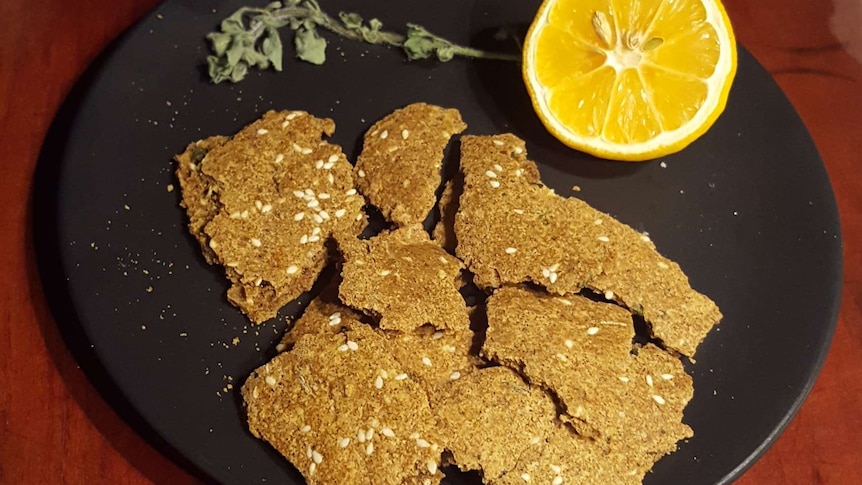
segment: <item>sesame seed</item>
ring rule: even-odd
[[[320,214],[314,214],[313,217],[314,221],[319,224],[323,223],[324,219]]]
[[[594,222],[595,225],[601,225],[603,222],[603,220],[601,219],[596,219]]]
[[[625,376],[618,376],[619,380],[624,383],[628,383],[629,382],[629,378]]]
[[[357,438],[360,443],[364,443],[366,440],[365,430],[360,429],[357,434]]]
[[[513,151],[514,151],[515,154],[519,154],[523,153],[523,149],[520,147],[518,147],[516,146]]]
[[[437,466],[436,462],[432,461],[429,460],[426,465],[427,465],[427,469],[432,475],[436,474],[437,470]]]
[[[314,151],[310,148],[303,148],[301,151],[301,153],[306,155],[309,154],[310,154]]]
[[[431,361],[427,356],[423,356],[421,360],[422,360],[422,363],[426,366],[432,366],[432,362]]]
[[[573,304],[570,300],[562,298],[559,298],[558,301],[563,304],[569,306],[573,305]]]
[[[330,194],[326,193],[319,193],[317,197],[319,199],[323,200],[330,199]]]
[[[295,111],[288,113],[286,116],[286,120],[292,120],[298,116],[302,114],[303,113],[296,111]]]
[[[508,247],[510,248],[506,248],[505,251],[508,254],[515,254],[517,251],[517,249],[513,247]]]
[[[380,425],[379,420],[376,418],[372,418],[370,421],[371,426],[376,428],[377,427]]]
[[[271,376],[266,376],[265,380],[266,384],[272,387],[273,387],[276,385],[277,381]]]
[[[554,474],[560,474],[561,472],[561,467],[558,465],[552,464],[551,463],[550,468]]]
[[[323,461],[323,455],[318,452],[319,451],[314,450],[312,453],[312,459],[314,463],[319,464]]]
[[[324,165],[324,164],[323,160],[317,160],[315,163],[315,168],[318,169],[322,169]]]
[[[450,380],[457,380],[461,377],[461,373],[457,371],[454,371],[450,376]]]
[[[340,440],[338,444],[340,448],[346,448],[350,443],[350,438],[344,438]]]
[[[375,431],[373,427],[371,428],[369,428],[366,432],[366,439],[370,441],[371,439],[372,441]]]
[[[281,127],[283,129],[287,127],[290,123],[290,121],[288,120],[286,120],[282,122]]]
[[[302,147],[297,144],[298,143],[293,143],[292,146],[295,152],[300,152],[302,151]]]
[[[489,183],[492,188],[499,188],[501,183],[495,180],[491,180]]]
[[[556,282],[558,277],[557,273],[553,272],[552,272],[549,277],[549,280],[552,284]]]
[[[649,242],[650,241],[650,237],[646,235],[641,235],[641,240],[645,242]]]
[[[657,395],[651,395],[652,398],[657,404],[662,405],[666,404],[666,403],[665,399],[661,396]]]
[[[556,355],[557,359],[558,359],[563,362],[568,362],[568,360],[569,360],[567,356],[561,353],[557,353]]]
[[[307,449],[306,454],[308,459],[311,460],[313,455],[313,451],[311,447],[309,446]]]
[[[445,351],[452,353],[453,353],[457,350],[456,349],[454,346],[450,345],[443,345],[441,348]]]
[[[513,209],[513,212],[519,215],[523,215],[524,213],[524,211],[520,209]]]
[[[531,480],[531,476],[527,473],[523,473],[521,476],[522,480],[526,482],[528,482]]]
[[[599,332],[599,328],[597,327],[591,327],[587,330],[587,334],[593,336],[591,335],[595,335]]]
[[[366,447],[365,451],[366,455],[371,456],[369,455],[373,454],[374,448],[373,442],[369,442]]]
[[[308,243],[308,235],[303,235],[300,239],[300,244],[304,244]]]
[[[332,319],[331,318],[328,325],[331,326],[335,326],[339,325],[342,321],[340,317]]]
[[[364,170],[360,169],[357,171],[357,175],[361,178],[364,178],[365,176],[366,175]]]
[[[601,236],[597,238],[599,241],[606,242],[610,242],[610,239],[608,237],[604,236]]]
[[[329,220],[330,218],[330,217],[327,211],[323,210],[321,210],[319,214],[320,217],[324,220]]]
[[[209,243],[208,244],[210,248],[214,249],[217,247],[217,243],[214,239],[210,239]]]
[[[328,158],[328,162],[333,163],[337,162],[339,158],[338,155],[334,154]]]
[[[519,168],[515,171],[515,175],[519,177],[523,175],[524,170],[520,168]]]
[[[267,213],[271,211],[272,209],[272,205],[270,204],[264,204],[261,209],[261,210],[263,213]]]
[[[546,278],[550,277],[551,271],[547,268],[543,268],[542,271],[542,275]]]
[[[255,238],[253,238],[250,240],[252,245],[256,247],[260,247],[262,244],[262,243],[259,239]]]
[[[339,346],[338,349],[339,352],[344,352],[350,349],[349,348],[346,344],[345,344],[343,344]]]
[[[236,219],[240,218],[240,213],[238,212],[232,212],[229,217],[232,219]]]
[[[261,128],[262,129],[258,129],[257,132],[258,135],[264,135],[268,133],[268,130]]]
[[[358,345],[356,342],[349,340],[348,340],[346,344],[351,351],[357,351],[358,349]]]
[[[374,384],[375,388],[380,389],[382,389],[383,385],[383,381],[382,377],[378,376],[377,377],[374,382]]]
[[[307,203],[307,207],[312,208],[318,207],[319,205],[319,201],[316,199],[312,199]]]
[[[409,132],[407,129],[403,129],[401,133],[403,139],[407,139],[409,136]]]
[[[330,320],[339,319],[341,318],[341,312],[333,312],[329,317]]]
[[[566,339],[564,343],[565,346],[570,349],[573,348],[574,344],[575,343],[571,340]]]
[[[363,216],[362,217],[362,213],[358,213],[355,218],[356,221],[361,221]]]
[[[305,194],[304,192],[305,191],[297,190],[292,193],[298,198],[304,198]]]
[[[253,398],[258,398],[259,394],[259,389],[256,387],[254,387],[252,393]]]
[[[261,277],[257,277],[259,278],[256,278],[255,283],[256,286],[260,286],[262,282],[263,281]]]
[[[415,432],[414,432],[410,434],[409,438],[413,440],[415,440],[419,439],[419,433]]]
[[[284,155],[282,154],[278,154],[275,159],[275,163],[282,163],[282,162],[284,159]]]
[[[663,262],[659,262],[658,265],[660,268],[664,269],[668,269],[669,267],[669,265]]]
[[[392,429],[388,427],[385,427],[381,429],[381,434],[382,434],[387,437],[391,438],[395,436],[395,434]]]
[[[563,483],[563,479],[561,476],[557,476],[553,479],[552,484],[553,485],[560,485]]]
[[[496,178],[497,176],[497,175],[494,171],[490,170],[489,170],[487,171],[486,171],[485,175],[490,178]]]
[[[505,144],[502,141],[498,140],[493,140],[494,145],[498,146],[502,146]]]
[[[396,375],[394,379],[397,381],[401,381],[407,379],[408,377],[409,376],[405,373],[401,373],[401,374]]]
[[[351,188],[345,192],[345,195],[350,196],[356,195],[357,191],[355,189]]]
[[[388,136],[388,130],[384,130],[380,135],[381,140],[382,139],[386,139]]]
[[[662,374],[661,377],[664,380],[671,380],[675,377],[671,374]]]
[[[430,443],[424,439],[420,438],[416,438],[416,445],[421,448],[426,448],[430,447]]]
[[[286,273],[289,274],[293,274],[297,273],[299,269],[297,266],[293,265],[291,265],[286,269]]]
[[[531,445],[535,445],[539,443],[541,440],[542,439],[538,436],[535,436],[531,438],[530,443]]]
[[[300,221],[305,217],[305,213],[304,212],[300,212],[294,215],[294,220],[296,221]]]
[[[260,200],[256,200],[254,204],[255,204],[255,206],[258,210],[262,209],[262,202]]]
[[[325,164],[324,162],[323,169],[326,170],[330,170],[334,165],[334,163],[330,162],[326,162]]]
[[[317,464],[313,462],[309,465],[309,474],[312,475],[316,472],[316,470]]]
[[[313,235],[308,238],[309,243],[310,242],[316,242],[320,240],[320,236],[318,235]]]
[[[607,290],[604,294],[605,299],[610,300],[612,300],[614,297],[615,296],[613,291]]]
[[[335,214],[336,218],[340,218],[344,216],[346,214],[346,210],[344,209],[340,209],[336,210],[334,214]]]
[[[646,382],[649,385],[647,386],[653,387],[653,379],[651,375],[647,375],[645,378]]]
[[[286,345],[281,343],[280,343],[276,345],[276,348],[277,352],[282,352],[286,349]]]

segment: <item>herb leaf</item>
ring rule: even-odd
[[[212,54],[207,57],[208,73],[213,84],[228,81],[236,83],[244,79],[251,67],[281,71],[283,67],[283,43],[277,30],[286,26],[294,31],[294,46],[298,59],[317,65],[325,63],[327,41],[318,33],[320,28],[345,38],[376,45],[387,45],[402,48],[408,60],[435,58],[439,61],[446,62],[457,56],[516,61],[520,59],[520,55],[488,52],[459,45],[433,34],[417,24],[407,24],[406,34],[383,30],[383,23],[375,17],[367,22],[358,13],[340,12],[337,19],[332,17],[322,10],[317,0],[287,0],[272,2],[262,8],[242,7],[221,22],[218,31],[205,36],[210,42]]]

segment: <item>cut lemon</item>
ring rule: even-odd
[[[535,109],[548,131],[568,146],[603,158],[631,161],[652,159],[679,151],[707,131],[724,109],[737,65],[736,43],[726,12],[718,0],[545,0],[528,32],[523,51],[523,76]]]

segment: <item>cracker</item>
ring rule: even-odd
[[[379,324],[382,329],[410,332],[426,323],[438,329],[465,331],[470,327],[466,305],[458,290],[461,284],[460,275],[462,264],[458,259],[450,255],[432,241],[420,225],[415,225],[380,234],[368,240],[348,239],[339,241],[344,258],[342,270],[342,283],[339,289],[340,298],[347,305],[380,318]]]
[[[404,226],[423,222],[436,202],[435,194],[441,182],[441,170],[444,151],[452,135],[462,132],[466,127],[457,111],[423,103],[416,103],[395,111],[373,125],[366,134],[362,151],[357,160],[356,169],[358,188],[372,204],[380,209],[385,218],[399,226]]]
[[[476,276],[475,280],[481,287],[495,288],[505,284],[531,282],[545,287],[549,292],[561,295],[575,293],[584,288],[592,289],[642,315],[650,325],[653,336],[662,340],[666,346],[689,356],[694,355],[697,346],[721,317],[719,309],[710,299],[691,288],[687,278],[678,265],[659,254],[648,237],[575,198],[562,198],[540,183],[536,165],[527,159],[524,142],[513,135],[463,136],[461,144],[461,169],[465,178],[465,188],[460,200],[454,229],[458,240],[457,255]]]
[[[247,409],[249,428],[253,435],[267,441],[294,464],[310,485],[343,483],[399,485],[403,483],[439,483],[443,475],[438,469],[441,462],[442,442],[424,390],[411,379],[398,380],[391,378],[405,371],[388,351],[385,339],[368,326],[359,326],[345,335],[311,334],[300,337],[292,351],[279,354],[269,363],[257,369],[243,386],[242,393]]]
[[[553,392],[578,431],[606,443],[608,449],[640,455],[661,456],[674,450],[677,441],[691,436],[691,429],[682,423],[682,412],[693,395],[692,382],[678,358],[652,345],[637,349],[638,355],[632,355],[633,325],[628,311],[611,304],[594,302],[581,296],[555,297],[520,288],[502,288],[488,299],[488,328],[482,353],[494,360],[519,370],[528,380]]]
[[[463,470],[481,470],[487,483],[492,483],[514,467],[525,450],[539,445],[554,426],[556,412],[554,404],[544,392],[525,383],[516,373],[505,367],[492,367],[476,371],[449,386],[441,399],[441,404],[434,408],[439,420],[440,431],[446,436],[447,448],[452,454],[455,463]]]
[[[297,340],[304,335],[325,333],[336,334],[363,324],[361,320],[361,315],[340,303],[337,296],[338,288],[337,283],[331,285],[309,303],[300,318],[295,321],[285,334],[277,347],[278,352],[292,349]]]
[[[209,262],[223,265],[232,284],[228,291],[228,299],[257,323],[274,317],[279,308],[309,289],[327,262],[326,240],[333,234],[356,235],[364,228],[363,199],[353,188],[352,167],[339,147],[321,140],[322,135],[331,135],[336,127],[331,120],[316,118],[303,112],[280,112],[270,111],[229,140],[218,138],[210,139],[178,156],[178,173],[183,189],[183,203],[190,215],[190,230],[207,249],[204,253]],[[204,156],[192,167],[192,155],[200,155],[202,148],[208,148]],[[207,197],[201,198],[199,193],[205,186]],[[191,209],[198,197],[200,207]]]

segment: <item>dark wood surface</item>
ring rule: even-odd
[[[192,484],[201,483],[137,435],[104,401],[70,355],[47,307],[36,269],[30,213],[33,172],[45,132],[67,91],[97,53],[124,29],[157,4],[158,0],[1,0],[0,5],[0,181],[4,185],[0,195],[0,271],[5,281],[0,292],[0,484]],[[862,381],[857,374],[862,365],[862,189],[859,135],[862,131],[862,65],[848,54],[844,45],[829,32],[832,3],[824,0],[725,0],[738,39],[767,67],[800,113],[821,153],[833,183],[841,215],[845,256],[843,303],[835,339],[823,370],[808,400],[782,437],[738,483],[744,485],[862,484]],[[857,13],[856,30],[862,29],[862,13]]]

